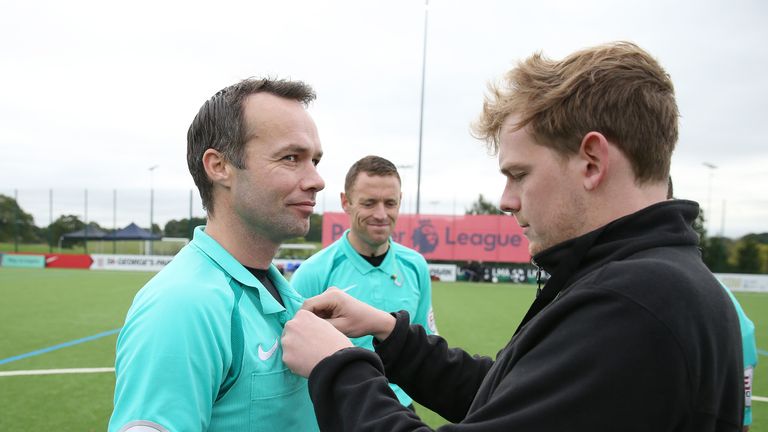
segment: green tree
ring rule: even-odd
[[[487,214],[494,215],[501,215],[506,213],[501,211],[498,207],[491,202],[485,199],[483,195],[479,194],[478,200],[472,204],[470,208],[465,210],[467,215],[483,215]]]
[[[729,256],[727,244],[724,238],[719,237],[708,238],[704,245],[702,245],[703,257],[705,263],[710,270],[711,271],[716,273],[729,272],[731,269],[728,260],[728,256]]]
[[[760,274],[768,274],[768,244],[759,244],[759,250]]]
[[[764,244],[768,245],[768,233],[763,233],[757,234],[751,233],[753,234],[748,234],[743,237],[746,238],[752,238],[761,244]]]
[[[747,237],[746,239],[742,239],[737,247],[737,271],[742,273],[755,274],[760,272],[761,265],[760,260],[760,253],[758,243],[754,238]]]
[[[55,221],[48,226],[48,236],[51,245],[55,245],[58,244],[60,238],[65,234],[84,229],[85,223],[79,219],[79,217],[75,215],[63,215],[58,217]]]
[[[34,242],[39,241],[39,230],[35,225],[32,215],[23,211],[20,207],[15,199],[4,195],[0,194],[0,241],[9,242],[17,241],[28,242]]]
[[[171,220],[165,224],[164,230],[165,236],[170,237],[186,238],[191,239],[192,231],[196,226],[207,224],[207,218],[194,217],[190,219],[186,218],[177,220]]]

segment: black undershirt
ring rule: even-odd
[[[360,254],[363,258],[373,266],[375,267],[379,267],[383,261],[387,254],[389,249],[382,254],[383,255],[375,256],[367,256],[363,254]]]
[[[245,266],[245,268],[251,272],[262,284],[275,299],[284,307],[285,306],[281,297],[279,293],[268,276],[268,270],[264,269],[258,269]]]

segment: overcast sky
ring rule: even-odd
[[[315,88],[319,97],[311,108],[326,153],[319,168],[328,185],[318,198],[318,211],[337,211],[345,172],[351,163],[368,154],[379,154],[403,167],[404,212],[414,212],[425,8],[423,0],[353,1],[134,1],[130,2],[3,0],[0,4],[0,194],[17,195],[23,208],[32,213],[38,226],[49,223],[49,189],[53,189],[53,219],[62,213],[84,214],[85,188],[88,192],[88,218],[108,227],[134,222],[149,225],[149,188],[155,188],[154,222],[188,216],[189,190],[194,187],[185,162],[187,128],[202,103],[218,90],[245,77],[266,75],[304,80]],[[682,117],[680,140],[671,165],[677,197],[697,200],[712,215],[709,233],[737,237],[749,232],[768,232],[768,82],[768,3],[761,1],[465,1],[431,0],[429,7],[423,134],[421,213],[462,213],[480,192],[497,203],[504,184],[495,161],[469,133],[469,124],[479,113],[486,84],[535,51],[558,59],[577,49],[613,40],[632,40],[651,52],[673,76]],[[195,190],[192,214],[203,215]]]

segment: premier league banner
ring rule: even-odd
[[[501,215],[464,215],[456,216],[434,215],[407,215],[401,214],[398,218],[392,237],[395,241],[418,251],[428,260],[461,261],[473,260],[490,262],[521,263],[529,262],[528,243],[514,218]],[[348,217],[345,213],[337,213],[325,212],[323,216],[322,242],[324,247],[338,239],[349,226]]]

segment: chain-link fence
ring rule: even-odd
[[[135,189],[0,189],[0,242],[3,250],[17,251],[44,252],[64,249],[69,252],[122,253],[148,253],[147,248],[154,253],[176,253],[179,241],[171,241],[167,243],[177,243],[169,248],[164,246],[162,241],[152,241],[148,244],[137,238],[124,241],[99,241],[93,233],[97,230],[108,234],[119,230],[133,223],[150,233],[164,237],[189,238],[194,224],[206,217],[197,191],[158,189],[147,190]],[[82,239],[69,239],[63,235],[87,228]]]

